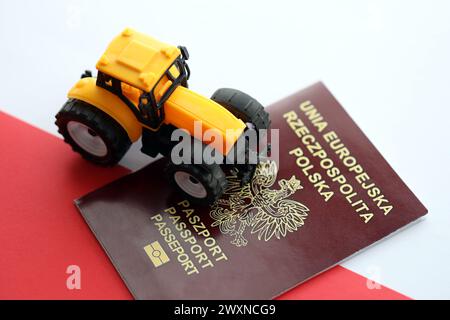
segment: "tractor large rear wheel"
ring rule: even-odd
[[[64,141],[70,145],[74,151],[80,153],[82,157],[96,164],[104,166],[111,166],[119,162],[130,146],[131,142],[125,130],[111,117],[99,109],[85,102],[75,99],[69,99],[57,114],[55,124],[59,127],[58,132],[64,137]]]

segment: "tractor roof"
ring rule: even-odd
[[[112,41],[96,65],[97,69],[102,72],[147,92],[151,90],[164,73],[181,53],[177,47],[163,43],[144,34],[135,31],[131,29],[126,29]]]

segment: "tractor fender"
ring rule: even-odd
[[[81,100],[94,106],[101,110],[110,116],[122,126],[127,133],[131,141],[134,142],[139,139],[142,133],[142,126],[134,114],[124,102],[118,97],[105,89],[101,88],[96,85],[96,78],[91,77],[87,77],[79,80],[69,92],[67,97]]]

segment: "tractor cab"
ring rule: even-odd
[[[139,121],[144,125],[153,129],[159,128],[164,119],[164,104],[179,85],[186,87],[190,72],[186,62],[189,56],[186,48],[181,46],[177,47],[166,44],[148,36],[130,29],[126,29],[112,41],[96,65],[98,72],[96,83],[99,87],[103,88],[113,93],[129,106]]]

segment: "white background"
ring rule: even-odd
[[[450,49],[450,1],[269,1],[66,1],[0,1],[0,109],[56,135],[53,116],[64,102],[66,93],[85,69],[92,69],[109,41],[125,27],[129,26],[169,43],[186,45],[190,52],[191,88],[207,96],[220,87],[235,87],[249,93],[266,105],[321,79],[325,83],[398,173],[428,208],[430,212],[426,219],[344,263],[346,267],[414,298],[450,298],[450,244],[449,167]],[[151,160],[138,152],[134,146],[122,164],[136,168]]]

